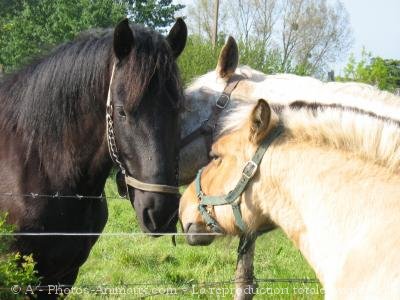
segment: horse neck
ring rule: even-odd
[[[400,183],[400,176],[389,172],[385,169],[370,162],[364,161],[348,153],[324,149],[305,144],[294,145],[289,143],[285,143],[268,149],[261,166],[262,178],[253,184],[253,188],[250,192],[256,200],[252,200],[248,195],[247,201],[258,201],[264,219],[269,220],[281,227],[288,236],[302,252],[312,266],[323,283],[328,283],[334,282],[352,252],[347,250],[357,248],[354,244],[355,237],[370,239],[379,243],[381,234],[376,224],[398,224],[394,227],[400,226],[398,219],[400,211],[398,187]],[[386,235],[394,225],[383,229]],[[399,233],[393,232],[392,236],[397,236],[399,242]],[[372,232],[377,234],[368,236]]]
[[[41,170],[44,177],[48,178],[48,188],[59,191],[75,189],[77,193],[83,190],[88,192],[95,187],[95,193],[101,192],[112,164],[108,154],[106,135],[106,102],[108,87],[108,83],[111,71],[111,63],[105,62],[110,65],[108,73],[107,66],[100,72],[93,71],[94,81],[100,84],[85,86],[86,90],[78,95],[71,95],[66,92],[65,96],[76,101],[70,105],[83,105],[81,109],[76,109],[75,117],[63,125],[63,132],[56,138],[44,135],[31,139],[29,135],[24,136],[20,139],[10,139],[10,142],[18,143],[22,152],[21,156],[25,158],[25,164],[30,168]],[[11,136],[13,128],[6,128]],[[39,141],[46,141],[45,146]],[[69,76],[67,70],[65,76]],[[37,163],[37,167],[32,166]],[[101,84],[104,88],[100,89]],[[92,100],[88,101],[89,96]],[[90,102],[93,106],[89,107]]]
[[[249,101],[262,98],[268,100],[271,104],[288,105],[296,101],[303,101],[307,103],[315,103],[325,105],[336,104],[341,106],[357,108],[367,112],[372,112],[378,115],[388,117],[395,120],[400,120],[400,97],[385,91],[381,91],[371,86],[364,84],[352,82],[323,82],[315,78],[286,74],[266,75],[250,69],[249,79],[241,82],[233,94],[237,98]]]

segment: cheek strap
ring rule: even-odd
[[[243,233],[245,233],[246,229],[241,213],[240,206],[240,197],[246,189],[248,184],[254,176],[258,169],[264,155],[271,144],[283,131],[283,126],[280,122],[262,142],[257,149],[251,160],[247,162],[243,169],[240,179],[234,188],[228,194],[219,196],[209,196],[205,195],[201,188],[201,176],[204,169],[200,169],[195,180],[195,186],[196,194],[200,202],[198,208],[207,226],[208,226],[215,232],[222,233],[223,231],[221,227],[217,222],[210,214],[207,209],[208,206],[212,208],[215,206],[224,205],[231,205],[236,225],[241,231]]]

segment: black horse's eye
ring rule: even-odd
[[[122,106],[118,106],[116,107],[118,115],[123,118],[126,118],[126,114],[123,107]]]

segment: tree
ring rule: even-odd
[[[7,1],[1,5],[6,9],[0,11],[0,63],[7,72],[24,64],[33,57],[38,55],[57,44],[73,39],[80,32],[92,28],[102,28],[115,26],[118,21],[127,16],[134,22],[141,23],[161,31],[173,22],[175,12],[182,8],[182,5],[173,5],[171,0],[152,0],[148,1],[134,0],[56,0]]]
[[[327,63],[334,61],[347,52],[351,43],[351,39],[348,16],[343,5],[339,1],[334,4],[329,4],[324,0],[306,0],[299,1],[302,6],[300,14],[294,24],[298,25],[297,33],[298,37],[294,46],[295,48],[293,57],[296,63],[309,69],[311,73],[315,73],[321,70],[325,71]]]
[[[338,79],[342,81],[353,81],[362,82],[374,85],[383,90],[394,91],[400,88],[400,60],[396,60],[384,59],[380,57],[375,57],[369,52],[364,49],[363,48],[359,62],[355,59],[354,54],[350,54],[349,60],[344,70],[344,77]]]
[[[127,7],[127,14],[133,22],[137,23],[144,24],[149,27],[163,31],[165,30],[165,28],[174,22],[174,16],[176,12],[184,8],[184,5],[178,4],[172,4],[172,0],[129,0]]]
[[[211,43],[213,36],[214,12],[214,0],[195,0],[192,4],[188,6],[188,15],[190,16],[188,19],[188,28],[191,33],[201,38],[207,38]],[[220,31],[224,31],[225,19],[227,18],[225,6],[226,6],[226,1],[220,1],[219,10],[219,16],[218,27]]]
[[[347,12],[339,0],[237,0],[231,0],[228,5],[222,6],[222,14],[224,15],[225,33],[235,36],[244,47],[250,49],[262,49],[266,52],[265,57],[273,57],[280,60],[279,72],[294,72],[302,74],[325,74],[328,64],[338,59],[347,52],[352,41]],[[211,9],[210,0],[197,0],[189,11],[195,13],[198,18],[194,18],[192,28],[198,28],[197,34],[208,37],[203,32],[208,32]]]

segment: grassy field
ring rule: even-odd
[[[100,295],[105,298],[120,299],[144,298],[149,299],[214,299],[223,298],[225,292],[227,298],[232,298],[232,292],[238,239],[234,238],[222,238],[207,247],[191,247],[186,244],[183,237],[177,237],[177,246],[172,246],[171,237],[153,238],[141,235],[132,237],[108,236],[101,237],[93,249],[89,258],[81,269],[75,286],[77,293],[71,296],[72,299],[95,299]],[[302,278],[314,279],[315,275],[299,252],[284,235],[279,229],[258,238],[255,262],[255,275],[259,280],[259,295],[254,299],[322,299],[321,286],[315,283],[262,282],[263,279],[275,279]],[[104,232],[140,232],[133,209],[128,201],[113,199],[109,199],[109,219]],[[112,181],[107,181],[106,195],[116,195],[116,189]],[[84,288],[88,288],[91,292],[84,293]]]

